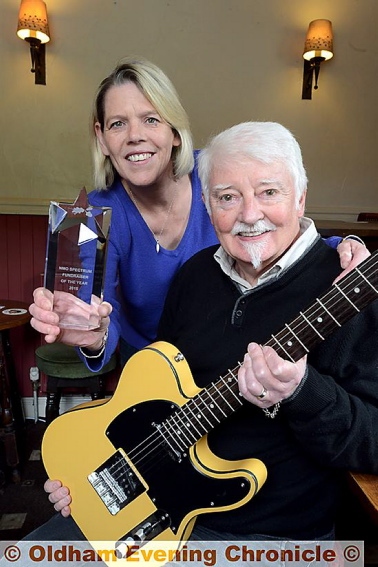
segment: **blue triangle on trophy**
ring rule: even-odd
[[[81,245],[97,239],[98,237],[99,236],[84,224],[82,222],[80,225],[78,240],[78,245]]]
[[[61,207],[58,203],[52,202],[51,204],[50,211],[50,215],[51,229],[53,233],[58,229],[68,213],[65,209]]]

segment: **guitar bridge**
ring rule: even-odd
[[[143,485],[119,449],[115,454],[106,461],[97,469],[88,475],[88,480],[95,490],[107,508],[111,515],[115,515],[144,491],[145,489]]]

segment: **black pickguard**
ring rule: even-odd
[[[167,446],[160,443],[152,449],[144,449],[145,457],[137,463],[130,459],[149,487],[148,494],[158,508],[167,512],[171,519],[171,529],[175,532],[186,515],[194,510],[231,505],[243,498],[250,491],[250,482],[247,477],[229,478],[220,479],[206,476],[196,469],[188,454],[182,456],[180,461],[174,456]],[[146,446],[145,440],[152,435],[156,438],[156,428],[152,423],[159,424],[178,408],[171,402],[163,400],[155,400],[140,403],[120,413],[110,424],[106,433],[110,441],[116,449],[122,448],[128,456],[137,452],[136,448],[140,445]]]

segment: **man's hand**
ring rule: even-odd
[[[244,358],[243,364],[239,370],[238,375],[239,388],[242,395],[251,403],[261,408],[267,408],[287,398],[292,395],[302,380],[305,374],[307,357],[305,356],[295,363],[290,362],[283,359],[277,354],[273,348],[266,346],[261,346],[255,343],[248,344],[248,351]]]
[[[337,248],[340,258],[340,262],[341,266],[344,270],[335,280],[333,283],[335,283],[345,276],[348,273],[354,269],[357,265],[370,256],[370,253],[364,245],[357,241],[353,239],[350,239],[341,241]]]

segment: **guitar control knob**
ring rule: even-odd
[[[115,552],[117,559],[125,559],[131,555],[137,549],[138,545],[133,539],[129,537],[124,541],[119,541],[116,543]]]

